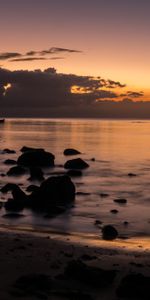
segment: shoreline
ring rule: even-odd
[[[125,275],[129,273],[139,273],[145,276],[150,276],[150,252],[140,248],[135,251],[117,247],[106,247],[108,244],[100,244],[95,246],[80,242],[79,243],[71,238],[71,236],[66,236],[62,238],[52,234],[45,233],[40,236],[33,232],[17,231],[10,230],[6,231],[0,229],[1,242],[0,253],[0,268],[1,266],[0,280],[2,287],[0,291],[0,296],[2,300],[13,299],[17,299],[21,296],[21,299],[73,299],[79,299],[72,297],[68,298],[67,293],[83,291],[84,286],[84,293],[92,298],[86,298],[97,300],[101,297],[100,299],[110,300],[119,299],[115,297],[116,289]],[[108,288],[96,288],[91,285],[83,284],[83,287],[80,282],[69,279],[63,278],[64,270],[70,261],[76,261],[78,260],[91,267],[96,267],[105,270],[117,270],[117,275],[113,283]],[[26,296],[26,291],[22,288],[16,288],[16,282],[23,276],[31,277],[31,273],[37,276],[40,274],[51,277],[56,285],[55,292],[42,291],[41,296],[37,294],[37,289],[31,292],[29,289]],[[65,293],[66,297],[60,293]],[[52,292],[52,298],[49,297]]]

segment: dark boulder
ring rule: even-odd
[[[10,159],[8,159],[4,161],[4,164],[9,165],[16,165],[17,163],[17,161]]]
[[[114,270],[106,270],[99,268],[87,265],[80,260],[74,260],[70,262],[69,263],[65,270],[65,276],[67,276],[67,278],[77,280],[90,286],[98,288],[104,288],[112,284],[116,276],[116,271]]]
[[[5,204],[5,208],[6,210],[15,211],[19,211],[23,210],[26,204],[26,200],[27,198],[26,194],[22,191],[18,185],[14,184],[8,184],[3,188],[3,192],[6,192],[11,191],[12,193],[13,198],[7,200],[7,202]]]
[[[66,162],[64,166],[65,169],[84,169],[89,167],[89,166],[85,161],[80,158],[76,158],[78,159],[73,159]]]
[[[42,148],[35,148],[24,146],[19,150],[22,152],[22,153],[30,151],[44,151],[44,149]]]
[[[63,210],[67,208],[72,202],[75,198],[75,187],[69,176],[53,176],[55,177],[50,177],[43,182],[42,183],[38,191],[33,192],[29,197],[28,206],[35,210],[37,210],[46,211],[52,213],[50,212],[55,213],[57,212],[57,208],[63,207]]]
[[[15,166],[11,168],[10,168],[8,172],[7,173],[8,176],[20,176],[25,174],[26,173],[26,169],[20,166]]]
[[[82,171],[80,170],[73,169],[75,170],[68,170],[67,175],[71,177],[77,177],[82,176]]]
[[[55,159],[54,155],[50,153],[43,150],[32,150],[34,151],[29,151],[25,152],[19,157],[17,161],[18,165],[30,167],[36,167],[41,166],[46,167],[50,167],[54,166],[54,159]]]
[[[123,278],[116,292],[118,297],[121,298],[129,299],[144,300],[149,300],[150,298],[150,277],[145,277],[144,275],[140,274],[128,274],[127,276]]]
[[[104,240],[113,240],[117,238],[118,236],[118,231],[111,225],[105,225],[102,229],[102,236]]]
[[[30,170],[30,176],[28,180],[32,180],[30,181],[34,180],[43,181],[44,179],[44,174],[41,168],[39,167],[31,167]]]
[[[70,148],[64,150],[64,155],[68,156],[71,155],[77,155],[82,153],[78,151],[78,150]]]

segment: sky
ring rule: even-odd
[[[59,74],[73,74],[79,77],[93,76],[95,79],[99,76],[103,79],[108,80],[108,79],[126,86],[122,87],[115,85],[115,92],[118,96],[114,100],[150,101],[150,78],[149,74],[150,66],[150,40],[149,36],[150,20],[149,16],[150,6],[150,1],[146,0],[78,0],[74,1],[70,0],[7,0],[0,0],[0,35],[1,39],[0,56],[0,65],[2,69],[6,69],[13,72],[19,70],[28,70],[29,75],[31,70],[55,68]],[[69,88],[81,95],[85,93],[89,88],[82,86],[77,81],[77,85],[74,80]],[[111,86],[101,85],[98,87],[113,93]],[[95,101],[100,100],[109,100],[113,98],[108,95],[108,97],[94,97]],[[12,90],[12,82],[5,82],[5,86],[11,85]],[[135,98],[133,92],[138,94]]]

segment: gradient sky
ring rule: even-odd
[[[52,56],[57,57],[63,57],[62,59],[54,60],[23,62],[16,62],[0,61],[0,65],[11,70],[22,69],[28,69],[30,70],[39,68],[44,69],[48,67],[55,67],[59,72],[68,73],[72,73],[80,75],[87,75],[100,76],[128,84],[128,89],[132,89],[145,92],[144,100],[150,100],[150,78],[149,74],[150,66],[150,39],[149,35],[150,21],[149,13],[150,11],[150,1],[146,0],[78,0],[74,1],[70,0],[4,0],[0,0],[0,22],[1,52],[18,52],[25,53],[32,50],[39,51],[55,47],[74,49],[84,51],[81,53],[66,53]]]

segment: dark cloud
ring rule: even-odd
[[[0,60],[6,60],[12,58],[19,57],[23,56],[19,53],[11,52],[7,52],[5,53],[0,53]]]
[[[24,58],[20,58],[8,60],[11,62],[18,62],[31,61],[46,60],[49,58],[39,57],[26,57]]]
[[[125,99],[122,102],[118,102],[118,96],[113,87],[112,91],[107,89],[109,82],[101,77],[95,78],[88,76],[80,76],[72,74],[67,74],[57,73],[54,68],[49,68],[43,71],[39,70],[30,71],[24,70],[12,71],[0,68],[0,102],[1,116],[39,117],[117,117],[121,116],[131,109],[131,112],[136,107],[134,102],[129,98]],[[117,90],[121,84],[117,82],[116,86]]]
[[[40,53],[39,51],[40,55],[54,54],[61,53],[82,53],[82,51],[71,49],[65,48],[53,47],[49,48],[51,49],[41,51]]]
[[[140,92],[129,91],[126,93],[124,93],[119,96],[124,97],[138,98],[144,96],[144,93],[142,91]]]

